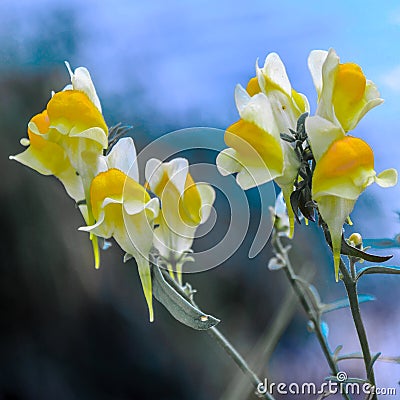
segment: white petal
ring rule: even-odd
[[[341,127],[319,116],[307,117],[305,124],[306,130],[308,135],[313,154],[317,162],[328,148],[333,141],[338,139],[344,136],[344,132]]]
[[[78,230],[81,231],[89,232],[94,234],[97,236],[102,237],[107,239],[111,237],[113,234],[112,227],[105,223],[104,224],[105,213],[101,212],[98,220],[94,225],[88,226],[79,227]]]
[[[76,201],[83,200],[85,197],[81,176],[77,176],[76,171],[71,167],[59,173],[57,177],[61,181],[65,188],[69,196]]]
[[[134,215],[139,213],[147,209],[150,213],[152,220],[158,216],[160,206],[158,198],[152,198],[146,203],[143,202],[143,199],[129,199],[125,198],[123,204],[125,212],[129,215]]]
[[[334,88],[336,79],[336,75],[339,64],[339,58],[333,49],[330,49],[327,56],[322,68],[322,74],[323,84],[322,91],[319,97],[319,101],[317,109],[316,114],[333,122],[337,121],[332,101]]]
[[[397,184],[398,176],[397,170],[392,168],[393,169],[388,169],[383,171],[378,175],[375,177],[375,181],[379,186],[384,187],[391,187],[396,185]]]
[[[312,78],[315,87],[317,92],[319,98],[321,93],[323,84],[322,73],[322,67],[327,57],[328,52],[323,50],[312,50],[308,58],[308,65]]]
[[[102,147],[105,150],[108,146],[108,140],[106,132],[102,129],[98,127],[94,127],[81,131],[75,127],[74,126],[71,130],[67,130],[70,137],[75,137],[91,139],[92,140],[99,143]],[[55,128],[60,131],[60,125],[56,125],[58,126],[51,126],[51,128]]]
[[[219,153],[216,159],[216,164],[217,168],[221,175],[226,176],[235,173],[239,172],[243,167],[239,161],[237,157],[237,151],[232,148],[227,148]]]
[[[276,85],[282,89],[288,96],[291,96],[291,85],[284,65],[278,54],[274,53],[270,53],[266,58],[264,66],[262,70],[264,75],[268,77],[270,81],[271,81]]]
[[[165,164],[167,169],[168,176],[170,180],[178,190],[181,195],[184,193],[187,176],[189,172],[189,164],[187,159],[183,158],[177,158]]]
[[[32,152],[33,151],[29,148],[18,154],[14,156],[9,156],[9,159],[17,161],[26,166],[33,169],[43,175],[53,175],[53,172],[44,166]]]
[[[139,174],[137,160],[137,156],[135,147],[132,137],[122,138],[115,144],[110,152],[106,157],[107,163],[109,169],[115,168],[123,172],[137,182],[139,182]]]
[[[196,186],[199,192],[201,200],[201,204],[202,204],[200,212],[201,212],[201,223],[202,223],[206,222],[209,216],[216,196],[215,191],[210,184],[200,182],[196,184]]]
[[[84,67],[76,68],[74,72],[72,72],[71,68],[68,62],[66,60],[65,63],[70,75],[72,85],[74,90],[78,90],[84,92],[98,109],[101,113],[102,111],[100,101],[97,95],[96,90],[92,81],[89,71]]]
[[[244,168],[238,173],[236,178],[237,182],[242,189],[245,190],[261,185],[272,180],[275,176],[271,175],[270,171],[264,167],[255,167],[251,166],[251,167]]]
[[[162,166],[162,162],[156,158],[152,158],[147,161],[145,169],[145,178],[149,185],[151,190],[154,190],[158,185],[161,181],[164,173]]]
[[[242,115],[241,114],[248,104],[251,98],[247,91],[239,84],[235,86],[235,91],[234,93],[236,106],[240,115]]]
[[[253,123],[276,138],[276,140],[280,141],[280,134],[278,126],[277,126],[272,106],[270,101],[267,96],[263,93],[259,93],[250,98],[250,99],[246,106],[242,110],[240,113],[241,118],[246,121]]]
[[[156,159],[151,159],[147,162],[145,171],[146,179],[149,184],[151,190],[155,191],[155,190],[161,181],[165,172],[171,182],[177,189],[180,194],[183,194],[185,187],[186,178],[188,173],[188,161],[183,158],[177,158],[169,162],[163,163]]]

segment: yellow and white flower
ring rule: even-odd
[[[44,175],[54,175],[61,180],[68,194],[76,201],[85,200],[87,206],[79,206],[87,224],[94,224],[94,219],[91,211],[89,187],[96,171],[97,159],[108,146],[108,129],[101,112],[101,106],[89,73],[87,69],[82,67],[76,69],[74,74],[67,63],[71,78],[72,84],[67,86],[63,91],[54,94],[48,103],[45,111],[33,117],[28,125],[28,139],[22,139],[22,144],[29,146],[24,152],[9,158],[14,159]],[[96,237],[92,236],[95,259],[95,266],[99,267],[99,251]]]
[[[383,102],[376,86],[372,81],[367,80],[361,68],[357,64],[351,63],[341,63],[339,58],[334,50],[330,48],[329,52],[320,50],[311,51],[308,61],[309,68],[318,94],[318,105],[316,114],[342,127],[345,132],[354,129],[363,116],[370,110]]]
[[[148,188],[161,200],[161,211],[156,221],[158,226],[155,230],[154,245],[169,265],[175,264],[179,280],[182,256],[191,249],[197,227],[208,219],[215,197],[215,191],[209,184],[201,182],[196,184],[189,172],[189,165],[187,160],[183,158],[177,158],[169,162],[163,162],[154,158],[147,161],[145,174]]]
[[[139,177],[134,144],[132,138],[125,138],[119,140],[108,155],[100,158],[98,165],[98,173],[93,180],[90,187],[90,193],[91,207],[96,223],[91,226],[81,227],[80,230],[89,232],[93,234],[107,239],[113,237],[122,249],[129,255],[133,256],[137,263],[139,274],[149,311],[150,322],[154,319],[152,303],[152,287],[149,255],[153,242],[154,221],[159,212],[159,199],[151,198],[146,189],[138,183]]]
[[[290,144],[280,139],[280,133],[289,133],[289,129],[295,130],[298,118],[305,112],[309,112],[309,105],[305,96],[297,92],[292,88],[283,63],[276,53],[272,53],[267,56],[263,68],[256,67],[257,76],[249,81],[246,92],[239,84],[236,88],[235,93],[236,103],[241,119],[226,130],[225,137],[225,143],[230,147],[219,154],[217,158],[217,167],[222,175],[237,173],[237,182],[244,190],[274,180],[281,188],[287,205],[290,222],[290,236],[293,236],[294,222],[294,214],[290,205],[290,196],[293,190],[293,184],[298,172],[299,160]]]
[[[397,184],[397,172],[394,168],[386,170],[377,175],[374,169],[374,157],[372,149],[365,141],[349,135],[345,136],[342,129],[331,122],[317,116],[306,119],[306,128],[316,160],[316,167],[313,175],[312,186],[312,197],[317,203],[321,216],[327,224],[331,235],[336,281],[338,277],[342,234],[342,227],[352,211],[357,199],[367,186],[375,182],[383,187],[389,187]]]

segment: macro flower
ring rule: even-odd
[[[53,94],[44,111],[34,116],[28,124],[28,139],[23,139],[21,143],[29,147],[23,152],[10,158],[18,161],[44,175],[54,175],[62,182],[67,192],[76,202],[81,204],[80,209],[87,224],[93,224],[94,221],[90,205],[90,199],[89,188],[97,167],[97,159],[108,146],[108,129],[101,112],[101,105],[87,68],[79,67],[73,73],[66,62],[72,82],[63,91]],[[96,268],[99,267],[99,251],[96,237],[92,236],[92,241]]]
[[[180,280],[180,269],[185,259],[185,254],[190,251],[197,227],[208,219],[215,197],[215,191],[208,183],[195,183],[189,171],[189,165],[187,160],[183,158],[176,158],[169,162],[163,162],[154,158],[147,161],[145,173],[148,188],[161,200],[161,210],[156,221],[158,226],[155,230],[154,245],[167,264],[171,272],[174,265]]]
[[[334,260],[335,278],[338,280],[342,234],[343,225],[352,211],[357,199],[366,188],[374,182],[383,187],[389,187],[397,184],[397,172],[394,168],[386,170],[377,175],[374,169],[374,154],[369,145],[361,139],[349,135],[345,136],[341,128],[332,123],[317,116],[306,119],[306,128],[311,144],[316,162],[312,183],[312,199],[317,202],[319,211],[323,219],[327,223],[331,237]],[[313,150],[318,147],[318,151]]]
[[[318,105],[316,114],[342,127],[345,132],[354,129],[363,116],[370,110],[383,102],[376,86],[372,81],[367,80],[360,66],[354,63],[341,63],[339,58],[334,50],[330,49],[329,51],[315,50],[311,52],[308,61],[309,67],[318,96]]]
[[[216,163],[219,170],[222,175],[237,173],[237,182],[244,190],[274,180],[281,187],[284,198],[287,205],[290,223],[290,236],[293,236],[294,224],[294,214],[290,206],[290,196],[293,191],[293,185],[300,164],[294,150],[288,142],[281,140],[280,133],[290,133],[290,130],[296,130],[297,121],[301,114],[309,111],[309,105],[306,97],[292,89],[283,63],[276,53],[272,53],[267,56],[263,69],[256,65],[256,76],[249,81],[246,91],[238,84],[235,91],[236,103],[241,119],[226,129],[225,142],[229,147],[218,155]]]
[[[96,223],[90,226],[86,226],[79,229],[107,239],[113,237],[126,254],[135,258],[137,264],[143,290],[148,307],[150,321],[154,320],[152,301],[152,288],[151,273],[149,261],[149,255],[153,242],[154,221],[159,212],[159,199],[151,198],[146,189],[138,183],[139,179],[135,147],[132,138],[124,138],[119,140],[108,155],[99,158],[98,167],[98,173],[94,178],[90,187],[90,195],[91,207]]]

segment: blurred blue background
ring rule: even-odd
[[[139,150],[162,134],[185,127],[206,126],[224,129],[238,118],[233,96],[235,84],[245,85],[254,74],[254,62],[273,51],[280,53],[294,87],[308,96],[314,112],[316,96],[306,64],[310,50],[334,47],[343,61],[360,63],[366,76],[377,84],[386,102],[365,117],[353,134],[367,140],[374,149],[377,171],[391,167],[400,168],[398,129],[400,110],[400,5],[395,1],[367,3],[360,1],[315,2],[225,1],[130,1],[102,2],[98,1],[4,0],[0,1],[0,167],[2,171],[1,198],[1,268],[0,399],[156,399],[235,399],[254,398],[234,365],[208,336],[179,325],[157,304],[155,324],[149,324],[134,264],[122,264],[120,250],[115,246],[103,254],[103,269],[94,272],[87,236],[75,230],[83,223],[58,182],[9,161],[7,156],[22,151],[18,140],[26,135],[27,121],[45,107],[52,90],[61,90],[69,80],[63,61],[90,69],[109,126],[119,122],[133,125],[132,135]],[[199,290],[198,301],[207,311],[222,319],[221,328],[244,355],[252,359],[262,377],[267,373],[271,381],[321,382],[329,371],[313,335],[306,331],[306,319],[293,300],[283,301],[290,290],[281,273],[267,271],[266,264],[271,254],[269,247],[252,261],[247,259],[247,246],[219,268],[186,278]],[[366,277],[359,290],[377,295],[378,301],[362,306],[372,349],[388,355],[399,355],[400,316],[397,295],[400,282],[396,277]],[[400,210],[399,189],[369,188],[361,197],[352,216],[356,229],[369,238],[392,237],[400,231],[396,210]],[[334,283],[330,254],[315,226],[297,228],[297,241],[292,253],[303,273],[314,270],[314,281],[326,301],[345,295],[340,285]],[[342,343],[346,352],[359,351],[348,310],[329,314],[331,347]],[[377,363],[377,376],[380,386],[398,387],[400,366]],[[283,336],[271,357],[263,342],[275,320],[283,321]],[[346,362],[342,368],[350,375],[363,375],[361,362]],[[258,201],[250,191],[249,198],[257,218]],[[279,315],[283,303],[288,307]]]

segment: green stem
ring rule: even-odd
[[[340,270],[343,276],[343,280],[349,300],[350,308],[356,329],[362,351],[366,373],[367,378],[371,385],[376,386],[374,371],[372,363],[372,359],[366,332],[362,319],[360,311],[358,295],[357,290],[357,281],[353,280],[350,275],[343,261],[341,259],[340,266]],[[377,395],[375,393],[371,399],[377,399]]]
[[[252,370],[244,359],[231,343],[227,339],[216,327],[212,327],[207,331],[210,336],[218,343],[250,380],[257,391],[259,396],[269,400],[276,400],[270,393],[259,393],[260,384],[263,385],[263,383],[256,373]],[[195,307],[198,308],[197,304],[194,301],[177,282],[173,279],[171,277],[167,271],[163,269],[162,272],[165,280],[183,297]]]
[[[278,254],[280,254],[283,258],[285,265],[283,269],[293,289],[297,295],[303,308],[307,314],[308,317],[314,326],[314,331],[321,348],[331,370],[331,375],[336,376],[340,371],[331,351],[325,335],[323,333],[321,327],[321,319],[317,308],[313,301],[309,298],[300,284],[298,278],[295,273],[290,260],[287,249],[285,249],[278,234],[274,230],[273,244]],[[349,395],[345,393],[341,393],[345,399],[350,399]]]

